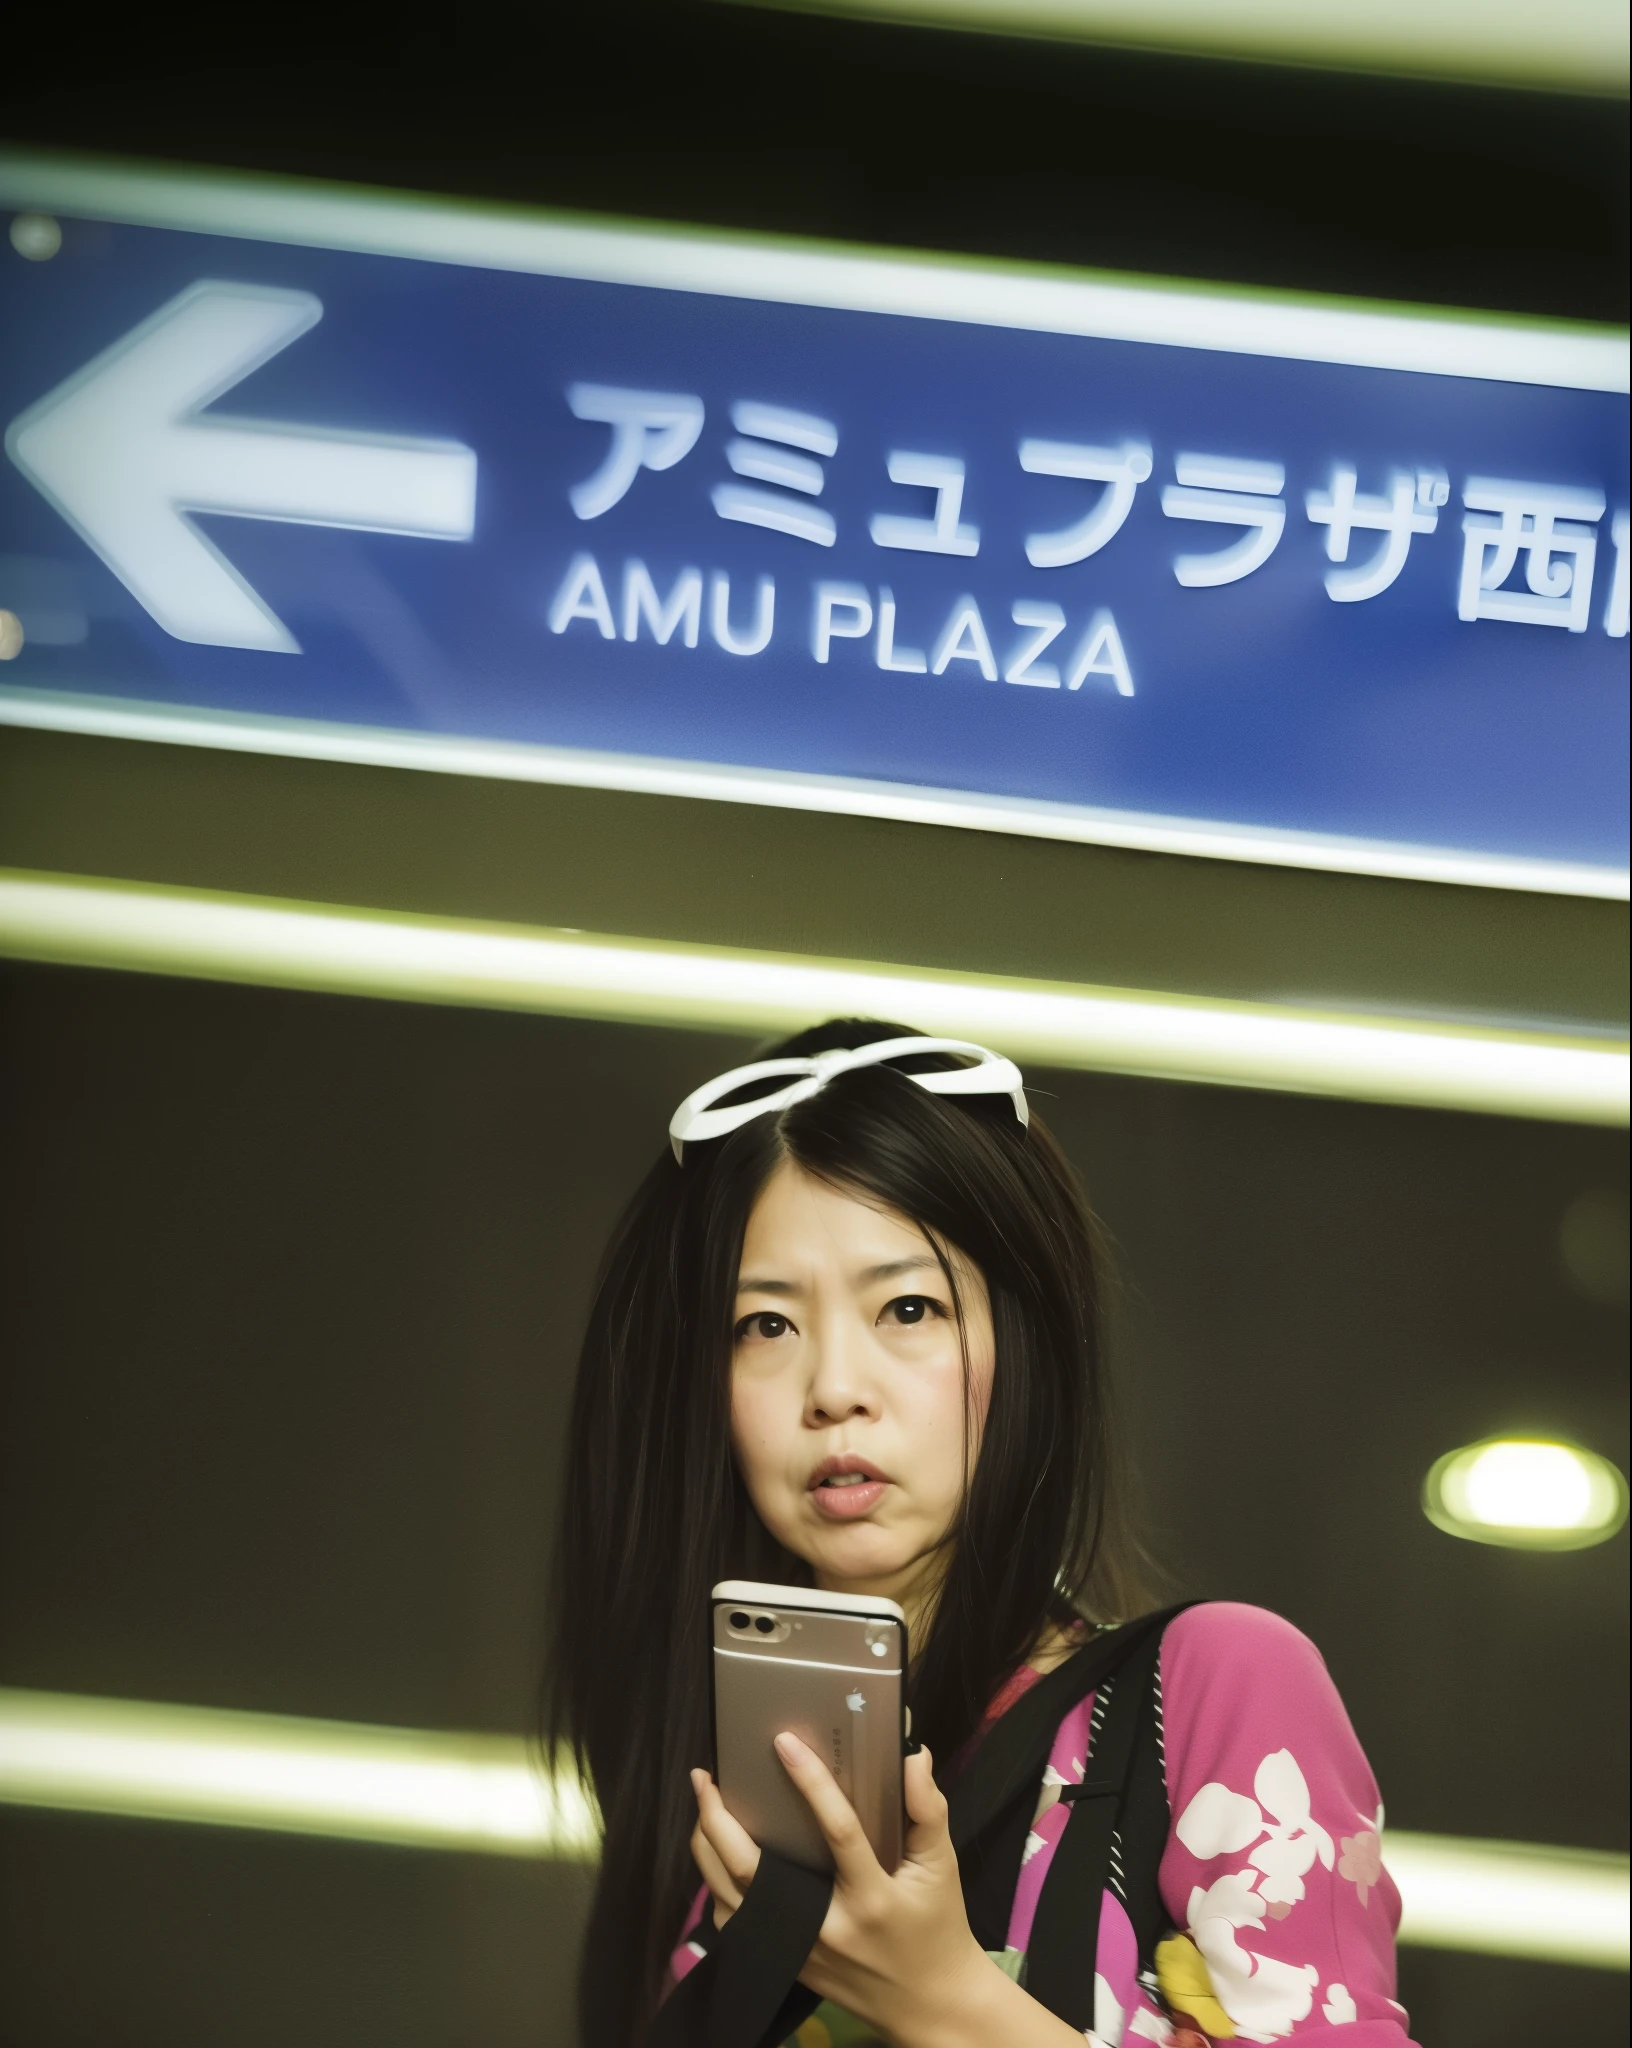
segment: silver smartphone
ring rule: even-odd
[[[816,1871],[831,1871],[832,1855],[804,1797],[789,1778],[772,1745],[778,1732],[791,1731],[824,1759],[853,1807],[884,1870],[893,1872],[901,1861],[904,1830],[902,1765],[910,1725],[905,1701],[906,1619],[898,1605],[886,1599],[743,1581],[726,1581],[713,1588],[713,1683],[717,1782],[726,1807],[758,1844]]]

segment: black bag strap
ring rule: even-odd
[[[1145,1645],[1158,1645],[1168,1622],[1191,1603],[1185,1601],[1097,1635],[1029,1690],[990,1729],[948,1792],[953,1845],[958,1854],[968,1920],[982,1948],[993,1951],[1004,1948],[1015,1890],[1043,1771],[1061,1720],[1091,1692],[1097,1691]]]
[[[1172,1828],[1162,1743],[1160,1663],[1158,1659],[1143,1700],[1117,1832],[1120,1855],[1120,1884],[1113,1864],[1111,1888],[1119,1892],[1132,1924],[1138,1947],[1138,1972],[1147,1989],[1156,1983],[1155,1956],[1158,1943],[1174,1930],[1159,1888],[1160,1868]]]
[[[796,1981],[820,1933],[832,1895],[833,1876],[816,1873],[773,1852],[762,1852],[760,1865],[739,1910],[722,1932],[707,2038],[709,2048],[758,2048],[783,2042],[820,2001]]]
[[[1027,1954],[1025,1984],[1032,1997],[1079,2032],[1094,2025],[1098,1935],[1103,1893],[1112,1874],[1116,1844],[1125,1831],[1127,1799],[1134,1757],[1146,1727],[1154,1725],[1148,1712],[1161,1644],[1159,1632],[1147,1636],[1104,1688],[1104,1709],[1082,1783],[1062,1789],[1061,1800],[1071,1809],[1038,1898]]]
[[[820,1998],[797,1981],[819,1934],[831,1898],[832,1880],[766,1849],[740,1908],[717,1934],[706,1905],[701,1933],[708,1951],[666,1999],[648,2036],[648,2048],[778,2048],[816,2010]]]

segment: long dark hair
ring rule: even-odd
[[[666,1151],[634,1196],[607,1249],[582,1349],[571,1424],[544,1711],[546,1741],[570,1741],[592,1776],[605,1824],[603,1859],[580,1972],[580,2034],[587,2048],[633,2048],[649,2022],[698,1877],[687,1848],[695,1814],[687,1770],[712,1763],[707,1656],[710,1587],[726,1576],[808,1584],[809,1568],[774,1542],[750,1506],[730,1447],[729,1383],[735,1292],[746,1223],[759,1192],[782,1160],[913,1219],[943,1254],[954,1246],[981,1269],[989,1289],[996,1345],[992,1397],[927,1639],[916,1645],[910,1684],[914,1726],[946,1775],[999,1685],[1031,1652],[1050,1624],[1080,1613],[1113,1620],[1139,1610],[1135,1550],[1121,1535],[1100,1355],[1094,1231],[1076,1176],[1037,1119],[1023,1129],[1006,1097],[938,1097],[883,1065],[849,1070],[812,1097],[687,1152],[682,1166]],[[894,1024],[848,1020],[810,1030],[771,1050],[801,1055],[913,1034]],[[923,1068],[958,1063],[926,1053]]]

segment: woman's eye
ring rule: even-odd
[[[940,1305],[927,1297],[907,1296],[897,1298],[886,1304],[880,1319],[907,1326],[916,1326],[942,1313]]]
[[[775,1312],[757,1312],[741,1319],[735,1328],[736,1341],[741,1342],[754,1338],[772,1340],[782,1337],[791,1327],[787,1318]]]

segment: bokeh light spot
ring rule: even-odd
[[[1487,1440],[1447,1454],[1435,1463],[1424,1485],[1423,1510],[1445,1532],[1471,1540],[1510,1547],[1574,1550],[1604,1541],[1621,1527],[1627,1515],[1628,1485],[1617,1467],[1595,1453],[1561,1441],[1511,1438]]]

